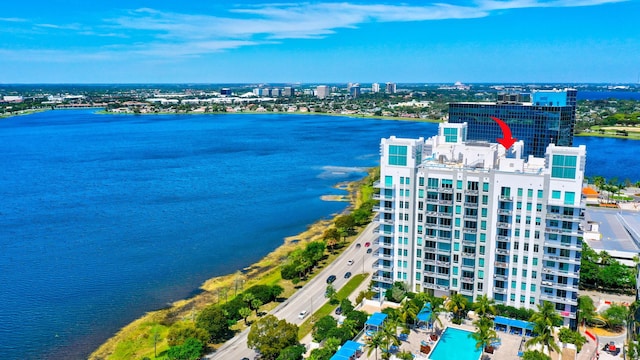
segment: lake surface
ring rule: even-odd
[[[352,181],[364,177],[364,168],[378,165],[380,138],[395,135],[399,137],[429,137],[436,133],[437,124],[324,116],[282,115],[242,115],[138,116],[98,115],[86,110],[49,111],[0,120],[0,287],[0,354],[7,359],[82,359],[125,324],[145,313],[193,294],[206,279],[236,271],[250,265],[281,244],[284,238],[299,233],[318,219],[327,218],[344,209],[345,203],[321,201],[321,195],[341,193],[332,186],[343,181]],[[599,138],[576,138],[575,143],[588,145],[587,174],[640,180],[640,172],[633,155],[640,153],[640,141]]]

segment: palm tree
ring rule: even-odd
[[[553,304],[551,302],[545,301],[542,305],[538,305],[538,311],[531,316],[530,320],[533,324],[533,332],[536,336],[526,342],[525,344],[527,348],[537,344],[542,345],[544,354],[550,354],[551,349],[557,352],[560,352],[560,348],[555,341],[554,332],[554,325],[562,321],[560,316],[556,311]]]
[[[377,331],[370,337],[366,340],[366,344],[365,345],[368,350],[367,352],[367,356],[370,356],[373,351],[375,350],[375,359],[377,360],[378,358],[378,348],[382,346],[384,343],[384,335],[381,331]]]
[[[550,354],[551,350],[553,350],[559,353],[561,351],[555,340],[553,328],[542,321],[537,321],[539,322],[534,322],[533,333],[536,335],[525,343],[525,345],[528,348],[538,344],[542,346],[544,354]]]
[[[555,309],[554,304],[548,301],[544,301],[542,305],[538,305],[538,311],[532,315],[529,321],[534,323],[539,322],[545,324],[549,327],[553,327],[557,324],[562,322],[562,319]]]
[[[476,331],[470,335],[476,342],[476,349],[486,349],[493,342],[497,340],[498,338],[496,331],[493,328],[493,321],[486,317],[481,317],[480,319],[474,322],[474,324],[476,327]]]
[[[496,314],[496,310],[494,306],[494,300],[489,298],[486,294],[478,297],[473,305],[473,308],[477,315],[481,317],[485,317],[489,314],[494,315]]]
[[[402,305],[399,316],[400,320],[402,321],[405,328],[408,328],[407,324],[408,324],[410,319],[412,323],[420,310],[414,301],[406,300]]]
[[[457,293],[453,294],[445,305],[447,310],[454,314],[454,318],[460,322],[464,312],[468,305],[468,299],[461,294]]]
[[[387,319],[384,324],[382,330],[383,336],[385,340],[386,347],[386,351],[387,357],[390,353],[389,351],[391,345],[399,346],[401,343],[397,335],[398,321],[390,321]]]

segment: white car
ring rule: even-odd
[[[307,315],[308,314],[307,310],[304,310],[300,312],[298,316],[299,319],[304,319]]]
[[[346,263],[350,266],[353,265],[354,261],[355,260],[350,260]]]

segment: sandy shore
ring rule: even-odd
[[[135,350],[127,352],[135,358],[141,358],[145,356],[153,357],[153,344],[151,343],[149,356],[149,338],[154,326],[159,325],[166,327],[177,320],[193,317],[200,310],[209,305],[218,301],[218,297],[221,289],[231,289],[236,281],[240,278],[244,281],[244,287],[247,288],[258,283],[265,283],[270,278],[279,279],[278,267],[291,251],[313,241],[321,239],[325,229],[332,225],[334,220],[321,220],[311,225],[303,233],[285,238],[284,243],[259,261],[244,269],[225,275],[212,278],[208,280],[200,287],[203,291],[194,297],[174,302],[171,306],[165,309],[150,312],[122,328],[119,332],[109,339],[90,355],[89,359],[97,360],[110,358],[119,348],[124,346],[132,348],[138,344],[146,349]],[[336,188],[348,190],[348,194],[339,196],[340,201],[349,201],[349,205],[342,213],[336,214],[334,218],[352,210],[359,203],[359,190],[364,179],[354,182],[336,184]],[[157,343],[159,351],[163,342],[167,346],[164,338],[161,343]],[[328,201],[337,201],[332,196]],[[283,294],[289,296],[292,294]]]

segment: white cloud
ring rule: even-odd
[[[330,36],[340,29],[357,27],[367,23],[386,22],[407,22],[488,17],[492,12],[526,8],[594,6],[603,4],[620,2],[626,0],[477,0],[473,3],[465,6],[443,3],[434,3],[422,5],[356,4],[346,2],[338,3],[274,3],[232,8],[227,13],[215,15],[174,13],[150,8],[142,8],[129,11],[121,17],[106,19],[103,25],[90,28],[77,24],[58,25],[49,23],[35,24],[36,28],[74,31],[82,35],[113,39],[112,45],[93,49],[95,59],[114,58],[125,56],[148,56],[175,57],[196,56],[243,47],[278,42],[286,39],[301,38],[315,39]],[[48,59],[70,58],[77,59],[77,50],[41,52]],[[0,18],[2,22],[19,22],[25,20],[16,18]],[[11,55],[10,50],[0,50],[0,54]]]

